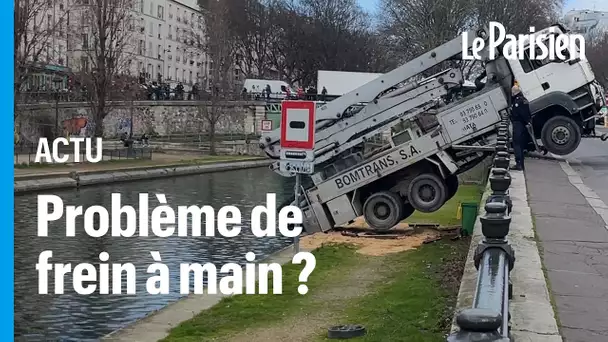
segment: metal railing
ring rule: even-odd
[[[106,149],[102,149],[103,161],[110,161],[132,159],[152,159],[153,150],[149,147],[135,145],[130,147],[119,147]],[[36,163],[35,159],[37,151],[37,144],[23,143],[14,145],[14,165],[27,165]],[[62,146],[64,147],[59,147],[57,151],[60,156],[66,155],[71,157],[64,164],[72,163],[87,163],[86,152],[84,147],[82,147],[75,153],[74,146]],[[97,156],[95,148],[92,155]]]
[[[339,96],[335,96],[312,94],[305,94],[301,96],[293,94],[288,97],[283,93],[271,93],[269,97],[267,94],[245,92],[224,92],[216,95],[203,91],[194,92],[190,91],[178,92],[174,90],[167,91],[162,89],[156,90],[149,90],[141,89],[129,94],[127,91],[113,90],[106,96],[110,101],[180,101],[184,100],[191,101],[209,101],[215,99],[227,101],[255,101],[271,103],[279,103],[285,99],[329,102]],[[28,92],[20,92],[15,99],[15,103],[22,104],[51,103],[81,102],[85,102],[89,101],[89,94],[85,91],[30,91]]]
[[[448,342],[465,342],[475,341],[479,342],[496,341],[508,342],[512,340],[510,333],[510,320],[509,301],[512,297],[512,290],[509,276],[515,262],[515,256],[514,251],[507,239],[511,222],[511,214],[512,204],[509,193],[511,178],[508,171],[510,160],[510,156],[507,145],[509,140],[508,118],[503,116],[499,129],[495,155],[489,180],[492,193],[487,199],[485,205],[485,215],[480,218],[483,239],[475,251],[474,258],[475,266],[478,271],[477,281],[472,308],[465,309],[459,312],[456,317],[456,324],[460,330],[447,337]]]

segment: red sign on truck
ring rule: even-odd
[[[314,101],[282,101],[281,132],[281,136],[280,145],[283,150],[285,148],[290,149],[313,150],[315,142],[315,117],[316,105]]]

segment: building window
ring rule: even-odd
[[[164,10],[163,6],[161,6],[159,5],[157,9],[157,17],[162,20],[163,18],[164,20]]]
[[[169,25],[168,28],[168,38],[171,39],[172,39],[172,25]]]
[[[149,42],[148,45],[148,56],[151,57],[152,57],[153,51],[152,42]]]
[[[152,22],[150,22],[149,27],[149,36],[153,36],[153,30],[154,32],[153,27],[154,27]]]
[[[152,1],[150,4],[150,15],[153,16],[154,16],[153,10],[154,8],[154,4]]]
[[[140,11],[143,15],[144,11],[144,0],[140,0]]]
[[[158,54],[158,58],[161,59],[162,59],[162,53],[163,55],[162,47],[163,46],[159,45],[157,47]]]
[[[169,19],[173,18],[172,10],[172,6],[173,5],[169,4],[169,8],[168,13]]]
[[[86,56],[82,56],[84,57],[81,57],[81,65],[82,69],[84,72],[88,72],[89,70],[89,62],[87,57]]]
[[[162,25],[160,24],[158,24],[158,34],[157,34],[159,39],[161,39]]]
[[[84,49],[88,49],[88,37],[86,33],[85,33],[81,35],[82,39],[82,48]]]

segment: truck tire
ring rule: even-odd
[[[445,183],[447,188],[447,197],[446,201],[451,199],[456,194],[458,190],[459,184],[458,176],[456,175],[450,175],[445,179]]]
[[[566,155],[575,151],[580,144],[582,136],[581,135],[581,130],[577,123],[571,118],[563,115],[559,115],[551,118],[544,124],[541,133],[541,139],[544,146],[551,153],[558,155]]]
[[[415,177],[410,183],[408,187],[408,198],[411,205],[418,211],[428,213],[433,212],[441,208],[448,198],[448,189],[443,179],[438,175],[431,173],[424,173]]]
[[[363,206],[363,212],[365,220],[369,227],[373,229],[382,231],[391,229],[401,221],[404,213],[404,202],[398,194],[388,191],[382,191],[373,194],[368,197]]]

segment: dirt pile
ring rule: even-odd
[[[383,239],[368,237],[359,237],[345,236],[339,232],[319,233],[303,237],[300,242],[301,248],[309,250],[315,249],[325,244],[336,243],[343,243],[355,245],[359,247],[357,253],[374,256],[380,256],[404,251],[414,249],[422,245],[425,241],[436,238],[439,234],[433,231],[425,231],[421,233],[390,239]]]

